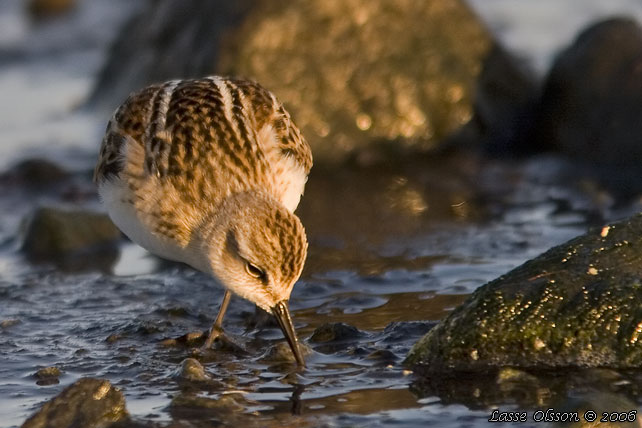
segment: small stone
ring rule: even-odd
[[[604,226],[601,231],[600,236],[604,238],[607,237],[610,229],[610,226]]]
[[[161,341],[160,344],[162,346],[171,347],[180,345],[187,346],[193,346],[197,345],[205,340],[205,333],[202,331],[193,331],[195,332],[190,332],[178,337],[174,338],[167,338]]]
[[[60,370],[56,367],[52,366],[53,367],[48,367],[39,369],[34,375],[37,379],[55,378],[59,377],[62,374]]]
[[[121,339],[123,337],[119,334],[113,333],[115,334],[111,334],[104,340],[108,343],[114,343]]]
[[[46,403],[22,425],[22,428],[45,428],[49,427],[64,428],[74,428],[78,427],[89,428],[97,428],[107,426],[114,422],[126,420],[128,416],[125,406],[125,400],[123,394],[106,380],[89,378],[83,378],[66,388],[57,396]]]
[[[374,351],[367,355],[366,359],[375,361],[377,365],[382,366],[386,366],[393,365],[399,358],[392,352],[388,350],[382,349]]]
[[[202,331],[193,331],[195,332],[190,332],[181,337],[181,340],[183,340],[187,343],[190,343],[195,341],[204,339],[204,332]]]
[[[517,369],[508,367],[503,367],[497,375],[497,383],[500,384],[508,382],[517,382],[515,381],[524,382],[530,382],[533,384],[537,384],[537,379],[536,377],[525,372]]]
[[[160,343],[161,346],[169,347],[173,347],[178,345],[178,341],[176,339],[170,338],[169,338],[162,340]]]
[[[16,319],[8,319],[0,321],[0,328],[7,328],[11,327],[20,323],[20,321]]]
[[[187,393],[181,393],[175,397],[170,404],[170,407],[175,410],[182,408],[193,409],[214,409],[221,412],[239,412],[245,410],[246,406],[241,402],[245,400],[242,395],[237,393],[231,394],[224,394],[217,398],[211,398],[203,397]]]
[[[293,353],[289,345],[286,341],[278,341],[274,346],[269,349],[264,358],[265,360],[272,361],[279,361],[294,362],[296,361]],[[311,348],[305,344],[299,341],[298,345],[301,352],[304,357],[312,353]]]
[[[186,358],[181,364],[178,370],[176,377],[184,380],[195,381],[205,381],[210,380],[210,376],[206,373],[204,368],[199,361],[193,358]]]
[[[323,343],[350,340],[355,340],[362,337],[363,333],[353,326],[343,323],[326,323],[316,329],[310,338],[310,341],[316,343]]]

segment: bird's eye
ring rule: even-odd
[[[264,277],[265,276],[265,272],[260,268],[253,264],[249,262],[246,262],[246,265],[245,265],[247,273],[251,276],[255,278],[260,279]]]

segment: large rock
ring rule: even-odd
[[[29,260],[36,262],[53,262],[61,267],[70,269],[101,268],[108,269],[118,256],[118,242],[121,237],[121,233],[106,215],[82,210],[73,211],[50,207],[42,207],[35,210],[27,223],[27,229],[22,249]]]
[[[411,350],[405,363],[433,373],[455,371],[482,371],[503,366],[528,368],[591,367],[633,368],[642,366],[642,221],[642,214],[588,233],[552,249],[475,291],[471,297],[436,327],[426,334]]]
[[[21,428],[85,428],[104,427],[114,422],[126,420],[128,416],[125,406],[125,399],[122,393],[111,385],[109,381],[100,379],[85,378],[79,380],[65,389],[57,396],[49,401],[23,424]]]
[[[472,127],[476,136],[497,135],[500,140],[513,139],[524,103],[532,93],[533,83],[496,43],[479,19],[462,0],[400,0],[392,4],[386,0],[297,0],[286,2],[275,0],[230,2],[219,0],[161,0],[151,3],[146,12],[129,23],[115,44],[92,97],[92,103],[113,108],[125,98],[128,92],[155,81],[216,73],[246,76],[257,80],[276,94],[291,112],[312,146],[316,161],[338,161],[354,155],[363,162],[380,157],[382,153],[374,143],[394,141],[399,151],[431,150],[452,137],[461,135],[462,126],[470,123],[477,107],[478,113]]]
[[[616,18],[595,24],[581,33],[573,44],[558,56],[546,81],[537,128],[540,146],[558,149],[574,158],[602,164],[621,166],[638,166],[642,160],[642,143],[640,137],[640,124],[642,120],[642,27],[632,19]]]

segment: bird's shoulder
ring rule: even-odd
[[[133,94],[116,110],[109,123],[101,145],[100,157],[95,170],[95,180],[99,182],[113,175],[117,177],[129,162],[139,162],[145,174],[163,178],[182,176],[204,168],[214,169],[217,174],[248,177],[265,175],[288,166],[297,168],[306,178],[312,166],[312,154],[308,144],[284,107],[271,92],[255,82],[243,79],[212,76],[207,78],[172,81],[149,86]],[[140,156],[127,156],[127,145],[135,146]]]

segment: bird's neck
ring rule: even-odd
[[[217,270],[223,269],[223,254],[225,250],[228,232],[234,227],[234,223],[238,222],[240,218],[254,215],[259,209],[260,205],[274,203],[274,199],[264,191],[253,190],[231,194],[204,216],[199,224],[193,231],[189,245],[190,260],[189,264],[199,270],[217,277]]]

